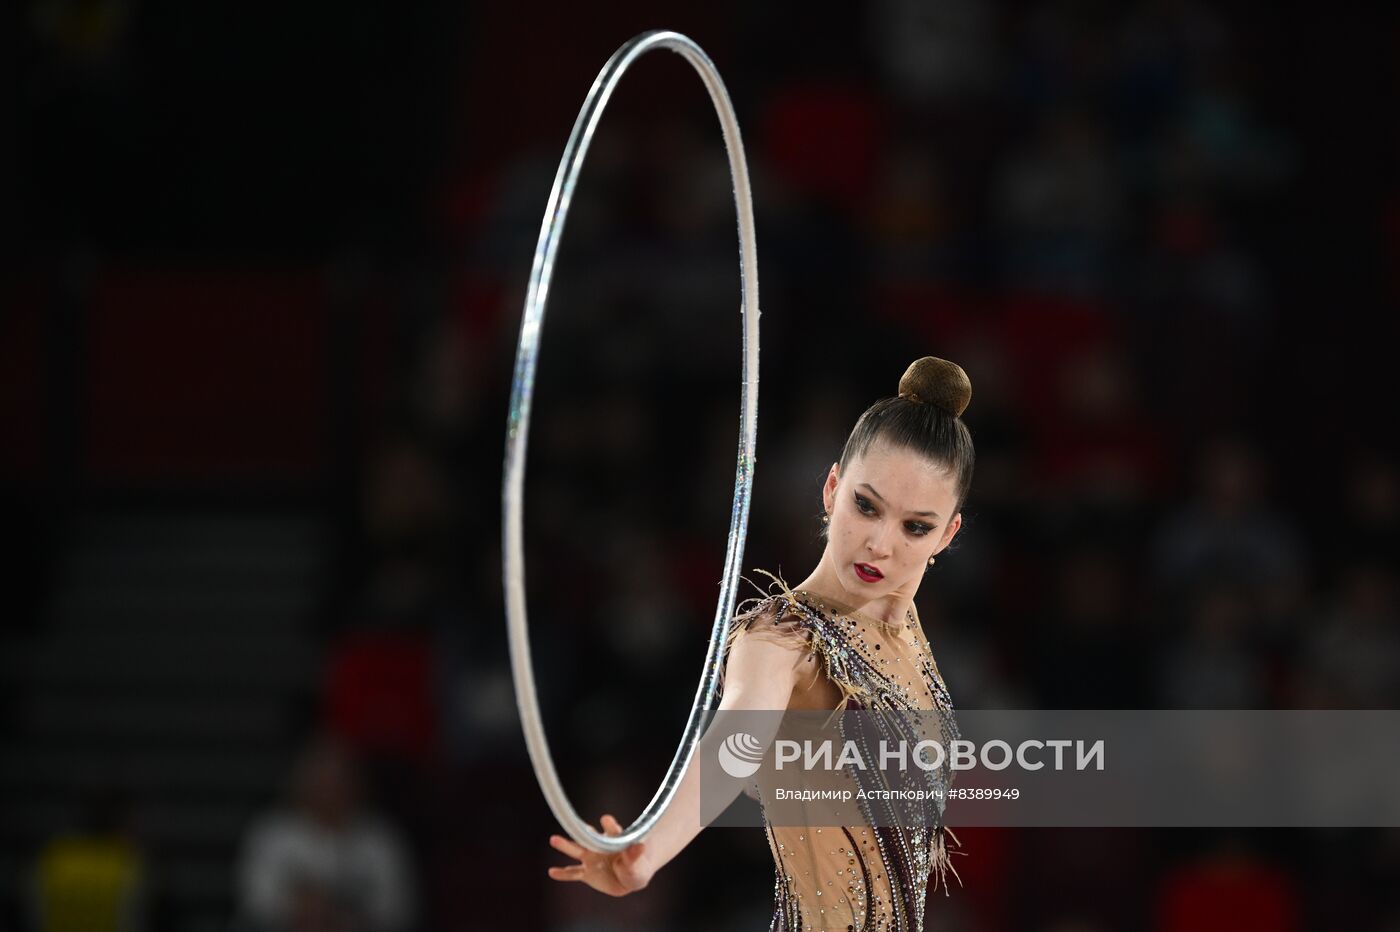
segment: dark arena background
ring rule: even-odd
[[[753,171],[762,305],[762,383],[754,507],[744,563],[802,579],[821,552],[819,485],[857,415],[922,354],[959,361],[975,386],[966,416],[979,456],[961,533],[918,592],[924,624],[956,705],[966,708],[1394,708],[1400,697],[1394,320],[1400,296],[1400,16],[1393,5],[909,0],[854,4],[213,3],[31,0],[6,11],[15,87],[0,344],[0,498],[6,539],[0,643],[0,928],[22,930],[732,930],[768,928],[773,862],[760,829],[705,831],[641,893],[618,899],[546,877],[553,823],[525,754],[507,662],[501,578],[501,470],[507,399],[529,263],[558,158],[596,71],[622,42],[651,27],[681,30],[710,53],[731,91]],[[741,330],[734,207],[718,125],[700,81],[680,57],[660,51],[630,70],[602,122],[574,201],[544,333],[525,503],[532,637],[547,728],[568,791],[589,822],[608,811],[630,824],[662,779],[696,689],[723,563],[734,476]],[[940,932],[1400,930],[1400,831],[1393,829],[964,829],[953,895],[930,897],[926,928]],[[371,873],[348,893],[301,882],[289,910],[267,905],[291,811],[330,823],[362,817]]]

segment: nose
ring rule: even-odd
[[[866,548],[870,553],[873,559],[878,560],[887,558],[890,554],[889,534],[890,530],[886,523],[880,522],[876,528],[872,529],[866,543]]]

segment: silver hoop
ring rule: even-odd
[[[747,530],[755,457],[758,384],[759,314],[755,232],[748,171],[738,125],[728,94],[711,60],[692,39],[675,31],[655,30],[638,35],[620,47],[600,71],[575,122],[551,190],[534,256],[519,338],[507,427],[503,491],[503,568],[508,635],[516,697],[528,751],[548,805],[566,833],[583,847],[604,853],[623,850],[649,833],[672,801],[712,711],[727,629],[735,605],[740,565]],[[636,821],[618,836],[601,835],[580,818],[562,788],[544,734],[531,662],[524,583],[523,530],[523,491],[530,410],[542,323],[559,241],[585,154],[605,106],[623,74],[644,53],[663,47],[682,55],[696,69],[708,90],[721,125],[734,188],[740,248],[743,378],[741,384],[741,423],[734,497],[723,578],[702,676],[680,745],[658,791]]]

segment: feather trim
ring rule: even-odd
[[[934,840],[931,851],[931,872],[934,877],[932,888],[935,892],[941,880],[946,895],[950,895],[946,875],[950,870],[959,883],[960,888],[963,884],[951,860],[951,855],[956,854],[966,856],[966,852],[949,850],[944,837],[950,838],[960,849],[961,843],[946,825],[940,824],[934,828]]]
[[[782,578],[760,568],[754,570],[774,580],[763,597],[746,600],[745,605],[750,601],[758,603],[754,607],[736,616],[726,639],[726,653],[740,633],[748,630],[774,606],[774,600],[780,598],[788,603],[786,610],[775,617],[773,622],[776,626],[791,617],[795,622],[793,634],[798,634],[821,663],[823,672],[841,693],[841,700],[822,728],[827,728],[840,713],[851,705],[850,700],[855,699],[857,706],[861,705],[862,689],[857,686],[851,673],[849,660],[842,651],[831,649],[840,640],[823,629],[830,622],[801,602]],[[763,593],[762,588],[746,579]],[[770,591],[776,587],[778,592]]]

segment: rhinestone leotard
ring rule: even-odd
[[[922,824],[881,825],[873,818],[867,824],[816,828],[772,825],[765,807],[765,830],[775,862],[775,906],[769,932],[805,932],[809,930],[922,932],[926,894],[932,875],[934,888],[952,871],[946,840],[958,841],[942,822],[943,804]],[[730,642],[743,635],[792,640],[815,655],[826,675],[843,693],[841,708],[886,711],[939,711],[943,740],[958,738],[951,699],[912,607],[903,626],[884,626],[841,614],[804,590],[794,592],[779,578],[763,571],[781,591],[744,602],[729,627]],[[945,768],[933,772],[932,783],[946,787],[952,783],[952,771]]]

